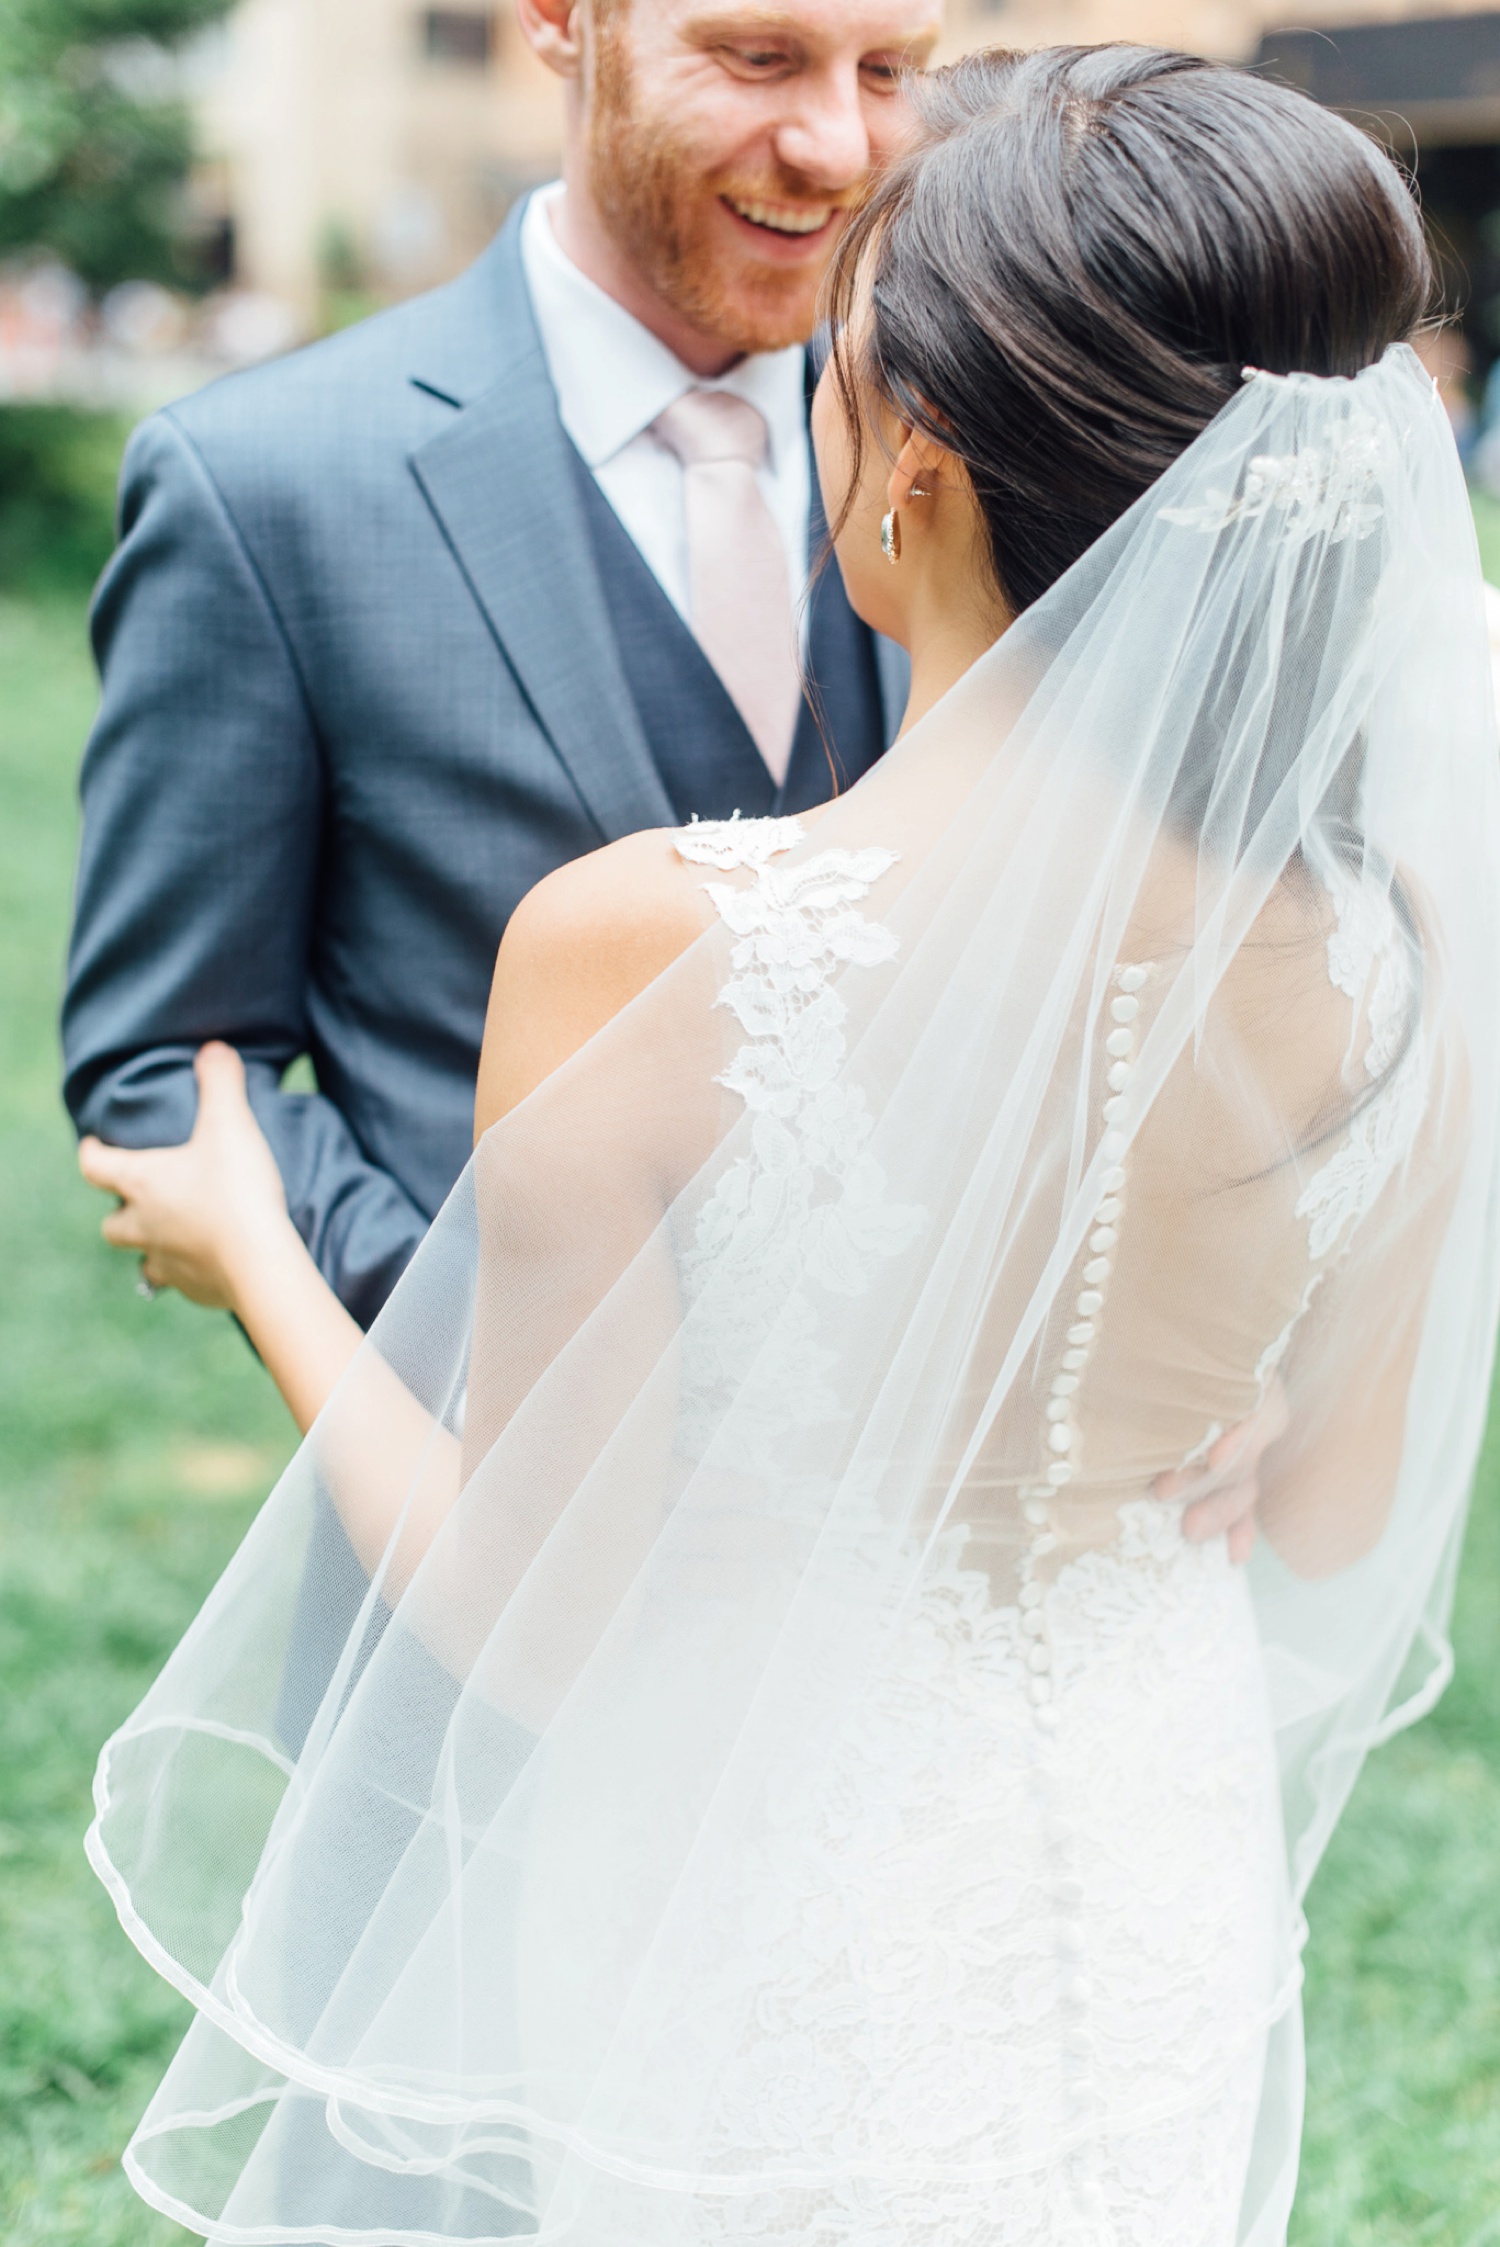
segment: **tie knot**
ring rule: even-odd
[[[729,392],[696,388],[688,390],[659,416],[652,427],[661,440],[687,467],[718,462],[738,462],[755,469],[764,460],[769,439],[765,418],[754,405]]]

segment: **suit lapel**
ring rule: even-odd
[[[412,371],[414,382],[457,406],[452,423],[415,450],[412,469],[511,668],[604,839],[674,822],[672,805],[653,759],[619,661],[573,466],[523,280],[517,213],[475,270],[472,313],[434,361]]]

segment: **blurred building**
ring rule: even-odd
[[[1491,0],[1296,0],[1295,10],[1286,0],[951,0],[953,41],[966,45],[1133,39],[1174,46],[1262,69],[1342,111],[1387,141],[1414,168],[1452,309],[1461,312],[1462,328],[1433,370],[1454,392],[1455,421],[1462,424],[1461,381],[1478,387],[1500,357],[1500,16]],[[1489,399],[1490,420],[1500,419],[1499,396]]]
[[[1271,0],[949,0],[949,47],[1139,40],[1239,62],[1264,61],[1270,53],[1294,58],[1287,74],[1333,104],[1383,110],[1392,116],[1414,108],[1422,124],[1456,129],[1461,122],[1452,106],[1473,102],[1468,80],[1474,54],[1490,55],[1494,35],[1481,28],[1494,0],[1460,0],[1350,0]],[[1381,81],[1381,102],[1370,102],[1366,90],[1372,69]],[[1500,84],[1496,81],[1494,115],[1486,117],[1500,129]],[[1321,68],[1309,59],[1315,52],[1328,58]]]
[[[308,327],[324,318],[329,301],[406,295],[457,272],[484,247],[516,193],[555,172],[562,109],[557,81],[532,58],[507,6],[422,7],[409,0],[244,0],[199,52],[193,74],[203,160],[195,184],[198,223],[221,232],[225,275],[239,287],[291,305]]]
[[[424,7],[415,0],[245,0],[198,54],[193,73],[204,158],[196,184],[200,224],[219,237],[222,272],[237,290],[283,306],[304,330],[449,277],[481,250],[519,191],[555,172],[561,127],[560,85],[529,53],[508,2]],[[1297,0],[1295,18],[1287,0],[948,0],[945,55],[981,45],[1131,39],[1166,44],[1267,69],[1369,123],[1415,159],[1425,201],[1465,314],[1466,342],[1478,375],[1500,354],[1500,12],[1446,0]]]

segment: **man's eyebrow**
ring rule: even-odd
[[[690,18],[682,29],[688,38],[729,38],[748,35],[785,35],[806,43],[812,29],[805,16],[795,8],[759,7],[752,4],[722,14],[717,11]],[[892,31],[887,38],[876,37],[867,43],[872,50],[888,47],[903,52],[936,44],[941,27],[935,20],[914,30]]]
[[[688,36],[708,34],[730,36],[748,33],[778,32],[806,36],[809,28],[805,19],[792,10],[749,6],[724,13],[715,12],[689,19],[684,28]]]

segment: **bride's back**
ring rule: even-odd
[[[1260,1410],[1274,1381],[1290,1385],[1304,1435],[1307,1393],[1318,1389],[1319,1334],[1338,1326],[1344,1354],[1360,1355],[1361,1304],[1339,1285],[1341,1258],[1358,1232],[1363,1289],[1383,1263],[1410,1285],[1464,1149],[1460,1120],[1450,1112],[1442,1142],[1423,1121],[1443,1105],[1435,1081],[1445,1064],[1424,1033],[1423,1011],[1438,1012],[1415,929],[1386,904],[1361,938],[1359,877],[1343,868],[1330,891],[1298,860],[1274,891],[1120,1154],[1014,1398],[975,1469],[975,1483],[1040,1484],[1059,1459],[1072,1471],[1050,1502],[1066,1544],[1111,1540],[1120,1505],[1144,1495],[1157,1475],[1201,1463],[1216,1439]],[[1096,1111],[1089,1152],[1111,1131],[1130,1126],[1132,1076],[1167,982],[1189,952],[1193,903],[1179,878],[1146,885],[1089,1039]],[[1319,1519],[1315,1491],[1278,1513],[1276,1455],[1267,1468],[1267,1519],[1292,1564],[1320,1571],[1354,1556],[1380,1528],[1398,1463],[1393,1452],[1356,1511]],[[1397,1289],[1363,1347],[1371,1396],[1379,1391],[1381,1353],[1403,1318]],[[992,1379],[998,1335],[975,1364]]]
[[[943,1456],[966,1476],[959,1509],[1003,1548],[1007,1506],[1044,1507],[1064,1547],[1111,1537],[1119,1507],[1254,1413],[1278,1382],[1307,1401],[1331,1372],[1324,1332],[1365,1340],[1376,1387],[1405,1390],[1415,1346],[1405,1313],[1367,1337],[1368,1304],[1340,1278],[1357,1227],[1361,1272],[1401,1271],[1405,1296],[1422,1296],[1410,1219],[1440,1206],[1465,1141],[1449,1107],[1437,1138],[1421,1124],[1453,1068],[1427,944],[1367,814],[1391,781],[1371,778],[1351,678],[1370,653],[1380,558],[1406,529],[1381,520],[1379,447],[1352,393],[1318,440],[1267,445],[1239,484],[1204,478],[1186,506],[1152,503],[1174,460],[1256,378],[1266,386],[1359,375],[1425,313],[1431,273],[1411,199],[1386,156],[1289,92],[1184,58],[1122,47],[972,57],[917,97],[924,130],[844,238],[833,281],[838,439],[820,433],[820,460],[840,564],[857,610],[912,644],[921,739],[940,766],[944,704],[924,697],[924,636],[937,613],[952,636],[989,594],[996,628],[1021,642],[995,671],[990,730],[996,754],[1033,759],[1051,737],[1054,774],[1030,778],[1010,808],[1054,895],[1011,925],[1034,965],[1038,1010],[1058,1013],[1056,1081],[1040,1095],[1017,1207]],[[1295,1567],[1336,1566],[1376,1535],[1395,1479],[1400,1429],[1379,1425],[1380,1467],[1320,1508],[1329,1444],[1359,1452],[1358,1431],[1324,1399],[1300,1415],[1267,1471],[1266,1519]],[[1116,931],[1101,952],[1062,965],[1069,944],[1089,946],[1089,851],[1105,852]],[[984,1403],[1041,1291],[1051,1304],[988,1430]],[[1240,882],[1259,897],[1237,940],[1212,934],[1213,909]],[[1037,808],[1072,789],[1081,868]],[[1088,738],[1109,798],[1138,841],[1089,808]],[[876,772],[862,784],[872,841],[896,776]],[[1079,1234],[1076,1198],[1089,1165],[1108,1180]],[[943,815],[907,787],[910,832],[932,835]],[[889,502],[897,567],[880,557],[871,523]],[[1177,1021],[1145,1051],[1169,992]],[[951,524],[966,499],[973,523],[967,549]],[[1062,1277],[1054,1243],[1077,1240]]]

